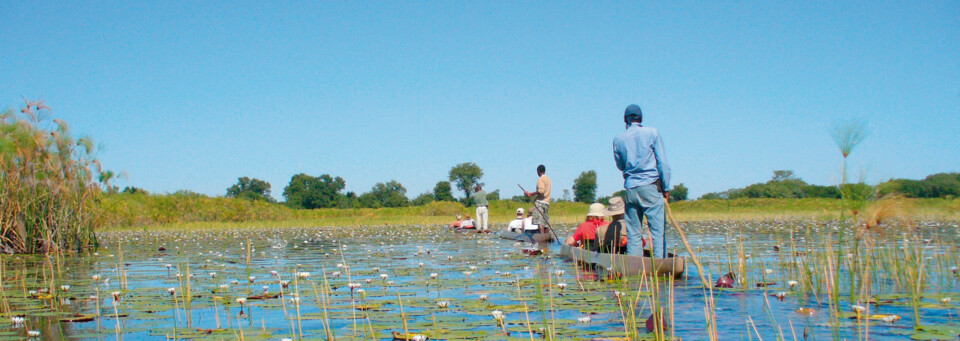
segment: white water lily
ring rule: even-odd
[[[71,287],[70,285],[61,285],[60,287],[61,291],[69,291]]]
[[[488,296],[485,294],[483,294],[479,296],[479,301],[484,302],[488,299]]]
[[[437,306],[444,309],[448,307],[449,306],[449,302],[447,301],[440,301],[436,302]]]
[[[299,272],[296,274],[299,278],[304,279],[306,279],[310,277],[311,275],[311,273],[309,272]],[[339,274],[338,275],[339,277]]]
[[[275,277],[279,277],[279,273],[277,271],[273,270],[274,271],[270,271],[270,274]]]
[[[555,274],[558,278],[562,276],[565,272],[565,270],[561,269],[554,271]]]
[[[119,291],[114,291],[110,294],[113,296],[114,301],[118,301],[120,298],[121,292]]]
[[[777,293],[776,292],[775,296],[778,300],[783,301],[787,295],[787,293],[782,291]]]
[[[477,270],[477,266],[469,266],[469,269],[475,271]]]
[[[438,274],[436,273],[430,273],[429,275],[432,279],[436,279],[438,276]]]
[[[32,331],[28,331],[27,333],[29,337],[38,337],[41,335],[40,331],[34,330],[30,330]]]
[[[338,278],[341,274],[341,272],[337,271],[334,272],[332,272],[331,275],[333,278]]]
[[[378,276],[382,279],[380,280],[385,280],[390,276],[387,274],[380,274],[380,276]]]
[[[491,314],[497,321],[502,323],[504,321],[505,317],[504,313],[502,311],[498,310],[494,310]]]
[[[568,285],[566,283],[560,282],[562,283],[558,283],[557,286],[560,290],[561,292],[565,289],[566,289]]]
[[[216,276],[216,272],[210,272],[209,275],[211,278],[215,278]]]
[[[424,267],[424,263],[420,262],[422,263],[418,263],[418,267],[422,268]]]
[[[587,323],[591,322],[592,318],[591,316],[587,315],[586,316],[578,317],[578,322],[583,323]]]
[[[375,272],[379,272],[380,270],[380,268],[378,267],[374,267],[373,270]]]
[[[466,276],[468,277],[474,272],[470,271],[464,271],[462,273]]]
[[[941,297],[941,302],[944,304],[949,304],[951,301],[951,297],[943,297],[942,299]]]
[[[167,291],[170,295],[174,295],[176,291],[176,289],[172,287],[170,288],[168,288]]]
[[[865,307],[856,304],[851,306],[851,309],[858,313],[858,314],[865,310]]]
[[[791,289],[795,287],[798,283],[798,282],[794,280],[791,280],[787,282],[788,285]]]
[[[96,275],[92,275],[91,278],[95,281],[99,281],[101,278],[102,277],[98,274],[94,274]]]
[[[242,297],[238,298],[235,299],[235,300],[238,304],[243,305],[247,302],[247,299]]]
[[[257,277],[255,276],[249,276],[248,279],[250,283],[256,282],[255,281]]]
[[[25,322],[25,318],[23,317],[17,316],[13,316],[12,318],[11,316],[11,321],[14,325],[15,328],[18,327],[24,326]]]
[[[614,291],[614,296],[618,298],[620,298],[624,295],[623,292],[619,291]]]
[[[901,318],[899,315],[893,314],[891,315],[885,315],[881,318],[884,322],[891,323],[896,321],[900,319]]]

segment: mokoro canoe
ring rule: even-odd
[[[533,235],[533,238],[525,234],[519,232],[515,232],[507,230],[500,230],[498,234],[500,238],[513,240],[531,243],[544,242],[549,242],[553,239],[551,233],[537,233]]]
[[[634,256],[630,256],[622,254],[617,254],[599,253],[574,247],[566,244],[561,246],[560,257],[605,268],[618,273],[629,275],[643,273],[649,275],[655,272],[659,275],[671,275],[675,278],[681,277],[685,269],[685,259],[668,253],[669,258],[656,259],[648,257]]]

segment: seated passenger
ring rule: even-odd
[[[508,225],[507,230],[513,232],[522,233],[524,230],[524,218],[523,216],[524,212],[524,208],[518,208],[516,212],[516,219],[510,221]]]
[[[465,229],[472,229],[476,228],[475,223],[476,222],[470,218],[472,217],[468,214],[466,214],[465,219],[461,222],[460,227],[460,228]]]
[[[604,210],[604,214],[611,217],[612,222],[609,225],[598,228],[597,235],[597,247],[596,251],[602,253],[618,253],[622,254],[626,253],[627,240],[625,214],[625,204],[622,198],[613,196],[610,200],[610,205]],[[643,246],[647,242],[643,239]]]
[[[602,226],[606,226],[608,223],[604,221],[604,206],[599,203],[594,203],[589,206],[589,210],[585,222],[580,224],[572,236],[568,237],[565,242],[569,245],[586,249],[591,250],[595,249],[597,234],[597,229]]]
[[[458,228],[460,227],[462,222],[462,218],[460,214],[457,214],[456,216],[456,220],[449,225],[448,228]]]
[[[539,225],[533,224],[532,220],[534,207],[531,207],[527,212],[527,217],[523,221],[523,233],[533,238],[533,234],[534,235],[538,233],[541,233]]]

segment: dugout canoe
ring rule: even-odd
[[[513,240],[530,243],[545,242],[549,242],[553,240],[552,236],[549,232],[547,233],[537,233],[533,235],[533,238],[525,234],[519,232],[515,232],[507,230],[502,230],[498,232],[499,237],[505,239]]]
[[[616,254],[600,253],[582,249],[565,244],[561,246],[560,257],[583,263],[590,264],[624,274],[638,274],[642,272],[648,275],[654,274],[663,275],[671,275],[675,278],[681,277],[685,269],[685,259],[682,257],[677,257],[673,254],[668,254],[668,258],[657,259],[648,257],[634,256],[630,256],[622,254]]]

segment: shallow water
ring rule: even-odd
[[[391,331],[429,334],[432,339],[531,339],[540,339],[543,327],[558,339],[622,338],[625,326],[623,304],[629,298],[639,298],[637,327],[641,338],[652,338],[642,324],[651,311],[649,284],[638,290],[639,277],[610,281],[606,273],[593,273],[557,256],[557,245],[538,256],[525,255],[520,244],[488,235],[453,233],[439,227],[423,226],[305,229],[216,230],[192,232],[115,232],[101,235],[103,246],[97,252],[63,258],[43,256],[3,256],[3,307],[9,316],[25,316],[25,327],[6,322],[0,325],[0,339],[23,339],[29,330],[40,331],[40,338],[110,339],[187,338],[243,339],[326,338],[392,339]],[[902,291],[878,277],[874,292],[877,304],[870,304],[871,314],[896,314],[902,318],[892,323],[852,319],[849,298],[841,298],[841,323],[831,323],[826,294],[787,286],[798,274],[783,265],[796,261],[799,246],[836,227],[813,222],[705,222],[684,225],[689,237],[712,280],[731,270],[740,273],[740,289],[713,290],[719,339],[777,338],[809,340],[857,339],[866,334],[874,340],[899,340],[914,332],[914,309]],[[934,240],[923,251],[931,269],[919,311],[922,323],[948,334],[960,323],[956,310],[957,278],[949,269],[957,265],[957,224],[952,222],[927,222],[917,231]],[[671,333],[686,340],[707,339],[704,299],[712,293],[703,289],[693,263],[688,260],[687,273],[673,284]],[[492,315],[495,310],[504,312],[504,326],[500,326]],[[91,319],[85,322],[62,322],[77,314]],[[669,306],[671,299],[664,290],[659,302]],[[738,269],[742,246],[746,267]],[[560,232],[571,232],[572,226],[561,226]],[[773,296],[781,292],[787,294],[782,301]],[[627,293],[619,300],[615,292]]]

